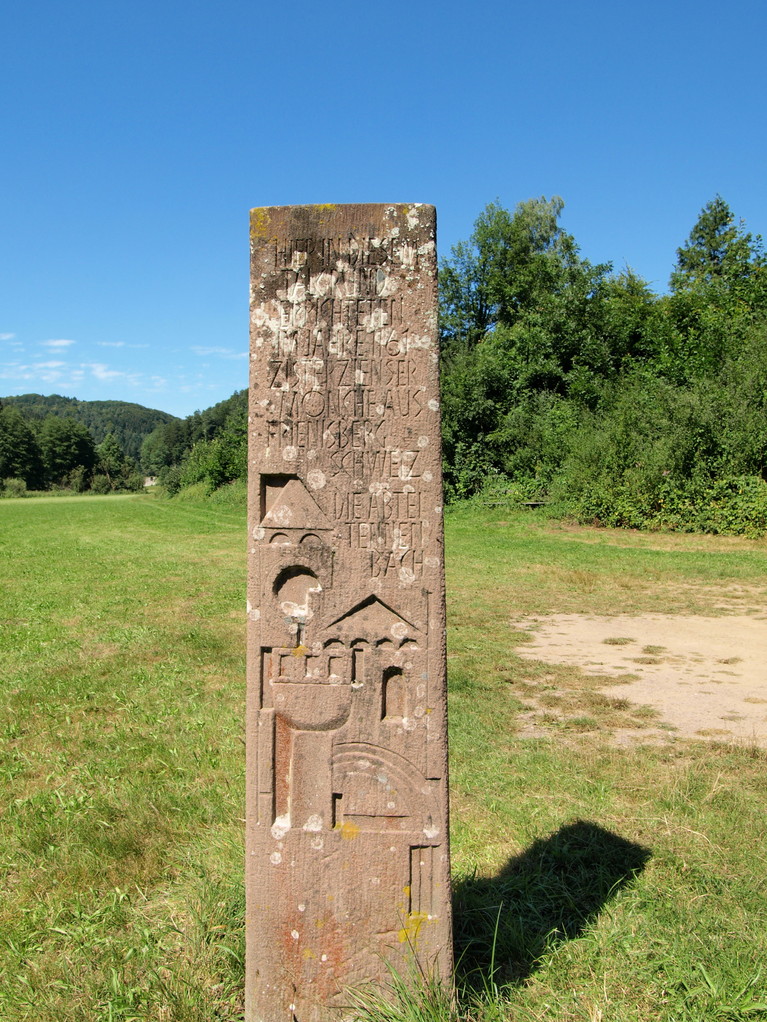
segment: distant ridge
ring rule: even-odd
[[[97,443],[101,443],[107,434],[111,432],[119,442],[125,454],[139,461],[143,440],[159,426],[179,420],[171,414],[134,403],[114,400],[88,401],[56,395],[45,396],[31,393],[29,394],[0,397],[0,405],[15,406],[27,420],[42,419],[49,415],[72,418],[88,427]]]

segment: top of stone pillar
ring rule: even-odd
[[[320,238],[341,237],[345,235],[371,238],[388,236],[393,230],[406,235],[430,230],[433,241],[436,224],[436,211],[434,206],[417,203],[371,203],[367,204],[327,204],[257,207],[250,211],[251,239],[252,243],[267,242],[273,238],[289,236],[295,238]]]

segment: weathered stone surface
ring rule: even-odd
[[[252,211],[251,384],[249,532],[249,649],[247,887],[247,1022],[326,1022],[345,1001],[344,988],[389,980],[386,960],[407,973],[416,957],[422,967],[448,976],[452,963],[449,881],[443,558],[436,312],[435,211],[425,205],[356,205],[264,208]]]

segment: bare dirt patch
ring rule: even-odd
[[[634,616],[555,615],[515,621],[513,627],[532,633],[532,641],[517,646],[517,653],[524,658],[576,667],[593,676],[605,676],[604,695],[654,707],[678,736],[753,743],[767,749],[767,613],[762,610],[753,614],[710,617],[653,614]]]

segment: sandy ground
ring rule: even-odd
[[[533,633],[533,641],[516,647],[521,656],[545,662],[576,666],[593,675],[608,675],[603,693],[654,707],[679,736],[754,743],[767,748],[767,613],[761,610],[751,615],[710,617],[661,615],[600,617],[583,615],[562,615],[517,621],[514,626]]]

